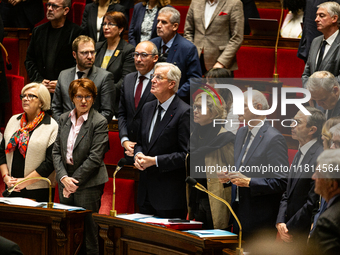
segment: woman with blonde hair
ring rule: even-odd
[[[51,100],[49,91],[42,83],[31,83],[24,86],[21,92],[20,98],[22,102],[23,113],[12,116],[7,125],[4,134],[4,138],[1,144],[0,153],[0,169],[3,180],[7,187],[11,187],[25,178],[34,177],[48,177],[52,182],[55,187],[55,176],[52,158],[52,149],[57,136],[58,126],[55,120],[51,118],[47,111],[50,109]],[[47,202],[49,197],[48,183],[42,180],[35,179],[24,182],[18,185],[10,195],[14,197],[22,197],[34,199],[39,202]]]

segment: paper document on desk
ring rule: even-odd
[[[237,237],[237,235],[231,232],[223,230],[217,229],[213,229],[211,230],[194,230],[182,231],[185,232],[198,236],[202,238],[215,238],[217,239],[223,237],[229,237],[232,239],[236,239]]]
[[[32,200],[30,199],[18,197],[0,197],[0,203],[5,203],[11,205],[27,206],[34,207],[42,207],[43,204]]]
[[[63,204],[57,203],[53,203],[53,209],[67,210],[69,211],[86,210],[85,208],[75,206],[71,206]],[[44,202],[43,208],[47,208],[47,204],[48,203]]]

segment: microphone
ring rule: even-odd
[[[241,248],[242,236],[242,229],[241,224],[238,218],[228,202],[225,200],[217,196],[213,193],[207,190],[203,185],[199,183],[194,179],[192,177],[188,176],[185,181],[187,183],[193,187],[206,193],[216,199],[224,203],[229,209],[236,220],[238,225],[239,225],[239,244],[237,249],[236,247],[236,254],[234,255],[242,255],[243,253],[243,248]]]
[[[115,177],[118,171],[122,169],[127,162],[127,159],[125,158],[121,158],[118,163],[114,173],[113,176],[113,191],[112,206],[112,210],[110,210],[110,216],[112,216],[116,217],[117,213],[117,211],[115,209],[115,189],[116,191],[115,182]]]
[[[48,182],[49,184],[49,202],[47,204],[47,208],[53,208],[52,195],[52,186],[51,182],[48,178],[42,177],[30,177],[25,179],[24,179],[20,181],[13,186],[9,188],[8,188],[2,193],[3,197],[8,197],[13,192],[16,187],[22,183],[23,183],[29,180],[35,180],[33,179],[39,180],[43,180]]]

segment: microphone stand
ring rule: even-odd
[[[118,163],[114,173],[113,174],[113,189],[112,206],[112,210],[110,210],[110,216],[116,217],[117,215],[117,211],[115,209],[115,198],[116,188],[115,181],[115,177],[119,170],[121,170],[127,162],[128,161],[124,158],[121,158]]]
[[[216,199],[227,205],[227,206],[237,222],[237,223],[239,226],[239,237],[238,248],[236,248],[236,255],[243,255],[243,248],[241,248],[242,236],[242,227],[240,222],[238,218],[228,202],[209,191],[201,184],[199,183],[194,179],[189,176],[188,176],[185,181],[190,184],[197,189],[202,191],[206,193]]]
[[[275,46],[275,59],[274,68],[273,81],[274,83],[278,83],[279,81],[279,75],[277,71],[277,56],[278,46],[280,35],[281,28],[283,17],[283,6],[281,2],[281,12],[279,24]]]
[[[30,177],[25,179],[24,179],[20,181],[13,186],[9,188],[3,192],[3,196],[9,196],[14,190],[17,186],[29,180],[34,180],[34,179],[47,181],[49,184],[49,202],[47,204],[47,208],[53,209],[52,194],[52,186],[51,182],[48,178],[42,177]]]

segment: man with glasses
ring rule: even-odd
[[[157,33],[158,37],[151,40],[158,48],[160,55],[159,62],[165,62],[172,63],[178,67],[181,71],[182,75],[177,93],[180,98],[190,104],[190,96],[194,91],[193,87],[190,94],[190,78],[201,78],[202,76],[197,50],[195,45],[177,33],[180,21],[180,15],[179,11],[172,7],[163,7],[159,12],[157,19]]]
[[[42,82],[53,96],[59,74],[63,70],[71,67],[75,64],[74,59],[72,56],[72,49],[71,45],[74,39],[82,33],[82,29],[77,25],[67,20],[66,15],[70,10],[71,4],[71,0],[49,0],[46,4],[47,9],[46,16],[49,21],[46,23],[33,29],[31,40],[28,48],[25,62],[25,66],[30,80],[32,82]]]
[[[134,147],[136,143],[141,120],[141,112],[145,103],[155,99],[155,96],[150,92],[151,86],[151,76],[154,72],[153,68],[158,59],[158,51],[156,45],[149,41],[145,41],[138,44],[134,53],[133,53],[135,65],[137,72],[129,73],[124,79],[121,89],[118,117],[119,134],[122,146],[125,148],[125,153],[129,164],[133,164]]]
[[[186,206],[185,179],[186,175],[185,166],[185,160],[187,152],[187,146],[189,139],[190,106],[183,102],[176,93],[178,89],[181,73],[178,67],[170,63],[157,63],[152,77],[151,93],[158,99],[145,104],[142,110],[141,117],[141,123],[134,151],[135,155],[135,165],[140,171],[140,175],[137,201],[141,213],[150,214],[164,218],[179,218],[184,219],[186,216]]]
[[[97,88],[98,94],[94,103],[93,107],[107,119],[108,123],[112,120],[115,95],[113,74],[101,68],[94,66],[95,56],[95,43],[93,39],[87,36],[81,35],[74,40],[72,44],[73,56],[76,61],[76,66],[65,70],[60,73],[56,87],[52,103],[53,115],[54,120],[58,120],[62,113],[72,110],[74,107],[69,95],[69,85],[74,79],[87,78],[93,81]]]

